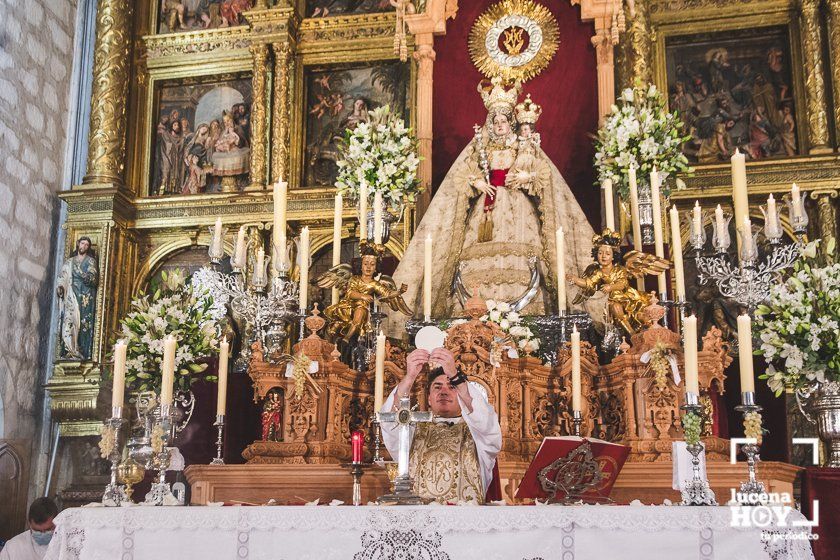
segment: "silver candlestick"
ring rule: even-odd
[[[119,430],[124,421],[122,418],[122,406],[112,407],[112,413],[111,417],[105,421],[108,430],[113,432],[113,440],[111,449],[108,454],[108,458],[111,463],[111,475],[109,484],[107,485],[102,498],[102,504],[106,506],[119,506],[124,502],[128,501],[124,485],[118,483],[118,470],[121,458],[118,442],[119,440]]]
[[[760,459],[759,453],[760,445],[756,442],[743,445],[742,449],[747,458],[748,472],[748,481],[740,484],[740,492],[745,495],[766,493],[765,485],[756,478],[756,466]],[[763,408],[755,403],[755,392],[742,392],[742,404],[734,408],[743,414],[744,419],[751,413],[759,413]]]
[[[581,437],[581,426],[583,421],[582,414],[580,410],[573,410],[573,415],[572,419],[573,427],[573,434],[577,437]]]
[[[224,465],[223,454],[223,433],[225,421],[225,414],[217,414],[215,423],[214,424],[217,428],[217,438],[216,442],[217,452],[216,457],[211,461],[210,465]]]
[[[377,464],[382,462],[383,460],[380,454],[381,440],[381,426],[377,412],[374,412],[371,423],[374,433],[373,443],[374,447],[372,462]]]
[[[157,481],[152,483],[151,488],[145,498],[145,503],[151,505],[164,505],[165,502],[177,500],[172,493],[170,485],[166,481],[166,472],[169,466],[171,458],[171,453],[168,446],[171,440],[173,410],[171,405],[165,405],[161,404],[159,411],[158,422],[161,428],[161,451],[155,456],[155,462],[157,469]]]
[[[705,448],[699,440],[691,443],[686,440],[686,448],[692,456],[692,479],[684,481],[681,490],[682,501],[680,505],[699,505],[714,506],[718,505],[714,492],[711,488],[708,481],[701,476],[700,461],[700,454]],[[687,392],[685,403],[681,408],[685,412],[685,416],[693,415],[699,418],[700,424],[698,428],[699,433],[702,433],[703,424],[702,407],[699,403],[698,395],[692,392]]]

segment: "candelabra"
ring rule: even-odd
[[[769,297],[771,286],[775,284],[781,271],[791,267],[800,255],[802,240],[808,224],[807,213],[791,211],[791,221],[797,240],[793,243],[783,243],[782,238],[783,233],[778,215],[774,212],[770,215],[762,208],[765,215],[764,233],[770,244],[769,249],[762,258],[758,253],[756,235],[746,229],[746,224],[737,224],[736,229],[741,239],[740,263],[733,263],[727,252],[731,242],[728,227],[731,217],[724,218],[720,210],[713,230],[713,254],[703,254],[706,238],[704,228],[693,225],[690,239],[695,254],[700,284],[713,280],[723,296],[731,298],[748,309],[751,315],[755,308]]]
[[[766,492],[764,484],[756,479],[756,466],[760,459],[759,454],[760,445],[756,436],[756,443],[748,443],[742,446],[742,449],[747,458],[748,474],[748,481],[740,484],[740,492],[745,495],[753,495],[762,494]],[[743,414],[745,425],[745,434],[748,438],[753,436],[746,432],[751,431],[747,428],[751,414],[759,414],[763,408],[755,403],[755,392],[742,392],[742,404],[734,408]]]
[[[107,451],[108,458],[111,463],[111,475],[109,484],[107,485],[102,498],[103,505],[108,506],[119,506],[124,502],[129,501],[125,490],[125,486],[118,482],[118,473],[121,457],[118,444],[119,438],[119,430],[123,423],[121,406],[116,406],[112,408],[112,414],[110,418],[105,421],[103,439],[107,439],[104,443],[103,447],[103,452]]]
[[[583,421],[582,414],[580,410],[573,410],[573,415],[572,419],[573,427],[573,435],[577,437],[581,437],[581,426]]]
[[[702,432],[703,422],[702,407],[699,403],[698,395],[692,392],[687,392],[685,404],[680,408],[686,413],[683,420],[686,443],[686,448],[692,456],[692,479],[684,481],[681,489],[682,505],[718,505],[714,492],[711,488],[708,481],[701,476],[700,461],[700,456],[704,448],[699,439]]]
[[[642,235],[642,243],[646,245],[654,244],[653,209],[651,187],[647,182],[641,182],[638,186],[638,196],[639,218],[640,227]]]
[[[211,461],[210,465],[224,465],[223,454],[223,433],[225,421],[225,414],[217,414],[214,425],[217,429],[217,438],[216,442],[217,452],[216,457]]]
[[[263,345],[266,356],[270,359],[283,353],[288,335],[288,327],[301,317],[298,302],[298,284],[289,279],[287,267],[281,266],[276,277],[268,281],[268,267],[271,259],[267,257],[258,259],[250,278],[246,279],[245,262],[232,262],[233,268],[231,273],[222,273],[217,265],[221,257],[210,249],[210,261],[215,266],[202,268],[193,275],[193,283],[203,288],[212,296],[214,303],[223,307],[228,303],[234,315],[244,321],[251,334],[251,339],[242,344],[242,357],[246,362],[251,352],[250,343],[259,340]],[[278,252],[279,262],[288,262]]]

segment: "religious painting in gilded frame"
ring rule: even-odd
[[[157,86],[153,115],[148,194],[152,196],[168,196],[241,191],[248,184],[250,167],[250,116],[252,97],[252,83],[249,76],[231,75],[206,78],[190,78],[162,82]]]
[[[390,0],[307,0],[306,5],[306,17],[319,18],[325,17],[374,13],[390,11],[394,10]]]
[[[253,7],[254,0],[152,0],[157,2],[157,32],[161,34],[231,27],[245,24],[243,13]]]
[[[667,37],[665,41],[665,58],[669,108],[679,112],[691,137],[682,148],[692,165],[726,163],[737,148],[751,160],[792,157],[800,154],[803,140],[799,125],[803,112],[798,102],[788,27],[777,26],[707,32]]]
[[[346,130],[368,120],[368,115],[371,110],[388,104],[394,112],[408,119],[408,92],[410,80],[410,68],[408,64],[397,61],[385,61],[357,66],[315,66],[307,68],[305,74],[305,132],[303,162],[303,186],[333,186],[338,173],[337,162],[340,156],[339,146]]]

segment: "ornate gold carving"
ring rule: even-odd
[[[96,36],[93,69],[93,87],[91,97],[91,110],[87,168],[87,173],[84,184],[108,183],[121,185],[125,162],[126,128],[126,100],[128,96],[131,33],[132,3],[119,0],[99,0],[97,9]]]
[[[627,19],[631,22],[628,32],[632,49],[632,82],[639,81],[644,84],[652,83],[653,75],[651,64],[652,60],[653,40],[651,27],[648,14],[648,6],[649,0],[635,0],[635,14],[629,14],[633,17]]]
[[[834,120],[835,136],[840,132],[840,0],[826,0],[826,5],[828,9],[827,20],[827,25],[830,54],[830,61],[829,66],[831,70],[833,98]],[[836,144],[840,142],[836,137],[835,139]]]
[[[820,233],[820,237],[825,240],[832,238],[837,239],[837,229],[838,223],[837,216],[832,199],[837,199],[840,194],[840,191],[828,189],[829,190],[815,190],[810,193],[810,197],[816,200],[818,205],[818,210]],[[827,249],[826,243],[823,243],[822,249]]]
[[[294,74],[291,66],[293,58],[291,46],[288,41],[271,44],[275,59],[274,68],[273,111],[272,119],[273,127],[271,160],[272,182],[281,179],[288,180],[289,160],[290,99],[290,77]]]
[[[799,18],[802,40],[802,49],[803,53],[808,121],[808,140],[811,153],[818,153],[828,151],[829,134],[827,120],[827,102],[826,104],[822,47],[822,33],[819,15],[819,0],[798,0]]]
[[[267,171],[267,99],[268,65],[269,47],[265,44],[251,45],[250,51],[253,59],[251,120],[251,153],[250,174],[251,182],[247,190],[259,190],[265,188]]]
[[[386,39],[391,47],[394,33],[396,17],[394,12],[387,12],[360,16],[338,16],[326,18],[310,18],[303,21],[300,26],[300,38],[302,43],[329,43],[367,40],[380,38]]]
[[[248,48],[251,41],[248,26],[239,26],[237,27],[211,29],[172,34],[146,36],[142,38],[152,65],[155,65],[153,60],[168,57]]]
[[[508,82],[529,80],[542,72],[548,65],[558,49],[558,25],[552,13],[544,6],[529,0],[502,0],[488,8],[477,18],[470,32],[469,43],[470,54],[473,62],[480,72],[488,78],[500,77]],[[499,47],[500,41],[505,49]]]

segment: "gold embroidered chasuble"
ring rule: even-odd
[[[425,423],[417,425],[411,448],[409,470],[415,484],[415,492],[423,498],[440,502],[477,501],[483,504],[485,495],[482,485],[481,473],[476,446],[468,426],[464,421],[451,424],[444,422]]]

